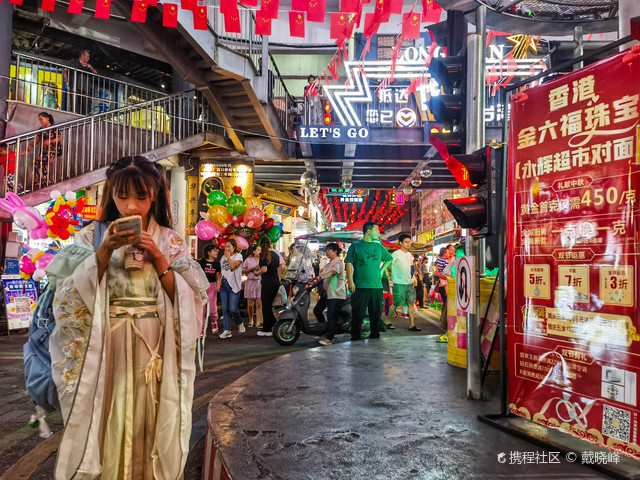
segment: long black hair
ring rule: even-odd
[[[45,111],[38,113],[38,117],[43,117],[48,118],[51,127],[52,126],[54,125],[54,120],[53,116],[49,113]]]
[[[121,158],[109,166],[106,173],[106,181],[102,197],[100,221],[109,223],[121,217],[114,200],[115,195],[126,195],[132,191],[140,197],[153,196],[154,200],[151,205],[150,213],[159,225],[170,228],[172,224],[170,209],[169,194],[166,178],[158,165],[142,156],[127,156]]]
[[[260,244],[261,248],[260,259],[261,261],[265,261],[268,265],[271,263],[271,255],[270,250],[271,252],[272,243],[269,238],[265,236],[261,240]]]

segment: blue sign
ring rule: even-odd
[[[298,138],[300,142],[329,143],[350,143],[361,142],[369,139],[369,129],[366,127],[358,127],[330,125],[328,126],[300,126]]]

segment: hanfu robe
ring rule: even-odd
[[[102,279],[98,283],[98,266],[93,244],[94,227],[90,225],[78,233],[74,245],[64,248],[46,270],[56,291],[53,304],[56,326],[50,341],[52,372],[58,393],[65,426],[55,470],[55,479],[111,479],[178,480],[181,476],[188,456],[195,371],[195,347],[202,324],[202,311],[208,283],[200,267],[189,255],[188,246],[179,234],[150,220],[148,231],[173,269],[175,280],[175,297],[172,302],[163,288],[152,263],[147,260],[142,270],[130,272],[124,269],[124,247],[114,251]]]

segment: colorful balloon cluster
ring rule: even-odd
[[[47,232],[48,228],[47,224],[38,211],[33,207],[26,207],[22,199],[16,194],[12,192],[8,192],[5,199],[0,199],[0,207],[12,214],[14,222],[18,228],[28,231],[31,239],[42,239],[47,238]]]
[[[36,248],[32,248],[20,259],[19,264],[20,276],[27,280],[33,277],[34,281],[39,281],[43,279],[46,274],[45,269],[51,262],[55,255],[52,253],[46,253]]]
[[[232,195],[228,197],[222,190],[213,190],[209,192],[207,197],[208,213],[200,213],[203,218],[195,227],[195,232],[199,239],[207,241],[215,238],[218,246],[223,247],[227,240],[231,238],[235,239],[240,249],[247,249],[249,245],[258,241],[263,236],[267,236],[274,244],[282,235],[282,224],[276,225],[274,221],[270,216],[273,211],[273,204],[263,210],[260,198],[254,196],[243,198],[241,187],[234,185]]]
[[[64,240],[68,239],[74,233],[81,223],[79,216],[82,212],[85,202],[85,197],[76,198],[75,192],[69,191],[63,197],[58,191],[53,191],[51,195],[55,200],[49,207],[45,215],[45,221],[48,226],[47,235],[52,238],[60,238]]]

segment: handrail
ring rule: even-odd
[[[49,108],[85,115],[95,114],[116,109],[123,105],[128,105],[165,96],[165,92],[100,75],[75,69],[61,62],[53,61],[34,55],[13,51],[12,56],[12,68],[10,76],[11,83],[9,100],[16,100]],[[69,85],[64,79],[64,70],[68,71]]]
[[[150,151],[204,132],[211,132],[224,135],[224,129],[218,125],[218,121],[205,96],[197,90],[190,90],[105,113],[59,124],[32,132],[24,133],[1,141],[7,145],[9,162],[4,162],[0,169],[6,168],[8,173],[0,185],[1,194],[9,190],[20,195],[38,190],[48,186],[107,166],[115,159],[128,155],[143,155]]]

